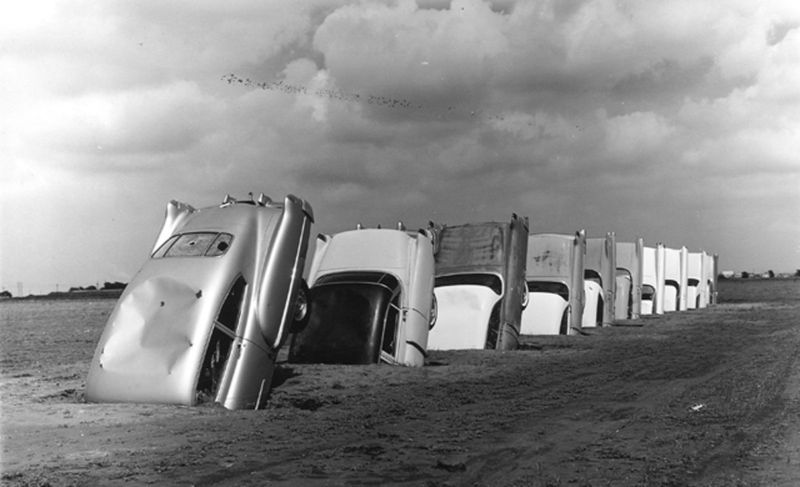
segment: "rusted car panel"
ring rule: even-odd
[[[228,196],[220,206],[199,209],[174,201],[168,204],[165,220],[153,253],[127,286],[110,316],[96,349],[87,378],[86,400],[100,402],[148,402],[193,405],[201,398],[215,401],[230,409],[260,407],[269,392],[275,357],[293,319],[301,281],[313,213],[308,203],[292,195],[287,196],[282,204],[272,202],[262,195],[257,201],[238,202]]]
[[[577,334],[581,327],[584,303],[584,262],[586,241],[585,232],[581,230],[573,235],[549,234],[535,234],[529,236],[526,269],[526,279],[529,295],[529,302],[522,314],[521,333],[529,335]]]
[[[436,274],[435,292],[439,306],[437,324],[431,331],[428,344],[430,349],[477,348],[508,350],[517,349],[521,323],[521,313],[527,303],[527,289],[525,278],[528,230],[527,218],[522,218],[514,214],[509,222],[490,222],[452,226],[434,226]],[[465,315],[464,306],[473,306],[475,312]],[[474,337],[465,342],[464,336]]]
[[[615,312],[617,319],[637,319],[641,314],[644,245],[642,238],[638,238],[633,242],[616,242],[617,286]]]
[[[399,229],[361,229],[336,234],[319,236],[309,276],[311,309],[308,324],[292,336],[289,354],[289,362],[312,363],[371,363],[382,362],[412,366],[424,366],[429,330],[436,317],[433,291],[434,263],[431,235],[426,232],[409,232]]]
[[[587,238],[587,247],[585,261],[585,287],[586,297],[583,319],[583,327],[604,326],[613,324],[615,316],[616,266],[616,241],[614,232],[608,232],[604,238]]]

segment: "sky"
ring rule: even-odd
[[[146,260],[162,223],[167,202],[175,198],[199,208],[218,204],[226,194],[241,198],[262,192],[280,201],[288,192],[309,200],[315,212],[314,233],[333,233],[354,228],[356,224],[419,227],[431,220],[448,224],[508,220],[512,212],[529,217],[531,232],[571,233],[583,227],[591,237],[614,231],[619,242],[642,236],[647,244],[719,253],[721,270],[793,272],[800,267],[800,1],[536,0],[263,1],[51,1],[2,2],[0,12],[0,286],[16,295],[129,280]]]

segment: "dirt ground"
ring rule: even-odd
[[[412,485],[427,486],[782,485],[800,485],[800,281],[721,282],[719,306],[626,322],[573,337],[524,337],[522,349],[511,352],[477,351],[431,352],[427,367],[279,365],[267,410],[232,412],[211,404],[196,407],[126,404],[90,404],[83,401],[86,374],[95,344],[114,304],[114,300],[0,301],[2,429],[2,485]]]

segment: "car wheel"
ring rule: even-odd
[[[301,280],[295,300],[293,318],[291,328],[291,333],[296,333],[302,330],[307,324],[310,314],[309,288],[304,280]]]

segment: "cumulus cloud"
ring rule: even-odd
[[[314,35],[314,47],[324,55],[326,69],[342,88],[409,99],[413,102],[439,106],[451,103],[470,103],[469,98],[482,96],[484,88],[491,73],[491,59],[508,49],[506,40],[501,30],[503,19],[480,0],[454,0],[448,10],[419,9],[413,0],[404,0],[394,5],[366,4],[342,7],[327,17]]]
[[[611,118],[606,121],[606,147],[611,157],[624,159],[633,158],[653,157],[664,144],[668,143],[671,135],[676,131],[665,118],[651,112],[636,112]]]
[[[319,231],[332,232],[358,221],[389,224],[396,219],[422,225],[429,218],[451,222],[504,218],[512,211],[532,215],[534,230],[571,232],[579,227],[718,250],[743,266],[750,255],[734,242],[764,215],[789,223],[800,207],[800,146],[800,7],[791,2],[736,0],[724,3],[588,0],[485,1],[477,0],[258,2],[167,4],[159,1],[83,3],[34,0],[0,7],[0,73],[5,81],[0,88],[0,197],[4,222],[13,221],[29,239],[3,232],[4,278],[4,283],[33,279],[26,267],[81,283],[90,259],[132,224],[157,231],[165,202],[175,197],[199,206],[216,203],[222,195],[264,191],[277,198],[290,191],[310,199],[316,208]],[[93,245],[68,241],[60,251],[71,259],[50,259],[46,268],[26,262],[27,242],[40,242],[61,224],[84,232],[88,221],[97,236]],[[133,272],[151,237],[141,232],[124,240],[124,262],[92,263],[116,275],[121,267]],[[24,204],[43,192],[59,195],[60,205],[39,216]],[[800,230],[782,224],[768,228],[770,242],[800,241]],[[776,243],[772,253],[800,268],[799,256]],[[248,84],[222,80],[229,72],[253,80]],[[55,252],[43,246],[35,254]]]

